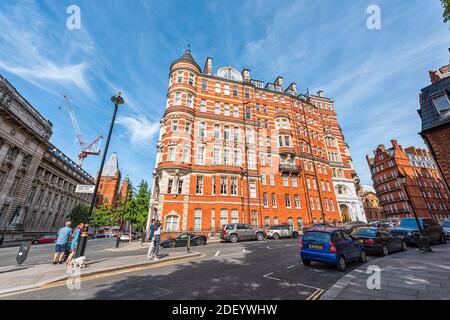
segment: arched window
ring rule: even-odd
[[[267,216],[265,218],[265,226],[268,227],[270,226],[270,218],[271,217]]]
[[[303,226],[303,219],[300,217],[298,217],[297,220],[297,230],[300,231],[302,230]]]
[[[172,232],[179,231],[179,216],[173,215],[167,215],[165,219],[165,231],[168,232]]]
[[[277,216],[276,215],[273,219],[274,225],[278,225],[279,224],[279,220]]]

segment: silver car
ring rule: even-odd
[[[248,224],[232,223],[234,224],[228,224],[223,226],[223,229],[221,235],[221,239],[227,241],[234,243],[238,241],[249,240],[256,240],[260,241],[264,240],[265,236],[264,230],[260,228],[256,228]]]
[[[267,229],[266,232],[266,237],[268,238],[272,238],[276,240],[280,239],[281,238],[298,238],[299,234],[298,232],[287,226],[283,225],[275,225],[277,226],[272,226]]]

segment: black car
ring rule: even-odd
[[[380,254],[386,256],[395,251],[402,251],[406,250],[407,245],[402,236],[392,235],[390,231],[384,228],[370,227],[362,227],[354,230],[351,235],[359,240],[359,241],[363,246],[364,250],[368,253],[373,253]]]
[[[415,218],[401,218],[399,226],[390,228],[391,233],[394,235],[402,236],[404,240],[407,244],[416,245],[419,237],[419,230]],[[431,219],[419,218],[419,222],[430,244],[435,243],[439,243],[446,244],[446,237],[443,229],[441,225],[435,221]]]
[[[206,245],[207,239],[207,237],[203,235],[199,235],[190,233],[181,233],[175,237],[167,239],[161,242],[161,246],[165,248],[167,248],[182,247],[187,246],[189,235],[190,237],[190,245]]]

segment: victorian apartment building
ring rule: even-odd
[[[383,209],[384,218],[394,217],[398,218],[409,217],[414,217],[414,209],[419,217],[423,217],[432,218],[436,220],[446,217],[450,217],[450,200],[448,191],[431,153],[423,149],[412,147],[403,149],[396,140],[391,140],[392,148],[387,148],[383,145],[379,145],[375,151],[373,159],[367,155],[367,161],[370,169],[375,190],[378,198]]]
[[[62,225],[73,207],[81,203],[89,203],[91,195],[75,193],[76,185],[81,184],[93,184],[94,180],[91,176],[48,141],[52,134],[52,123],[46,119],[4,78],[0,76],[0,231],[5,234],[5,241],[29,238],[42,234],[54,232]]]
[[[382,213],[382,207],[380,206],[378,197],[377,197],[375,189],[371,186],[365,185],[361,185],[357,188],[358,190],[358,195],[361,197],[366,218],[368,222],[375,221],[384,220],[384,217]]]
[[[354,189],[355,176],[349,151],[337,121],[333,100],[326,98],[321,91],[317,95],[307,94],[298,94],[295,82],[285,88],[282,77],[277,77],[274,82],[265,84],[261,80],[252,79],[248,68],[240,72],[231,67],[223,67],[213,72],[212,58],[207,58],[203,70],[196,62],[188,49],[180,58],[171,64],[165,113],[162,118],[155,165],[149,218],[160,218],[166,231],[185,230],[219,230],[222,225],[229,223],[244,223],[262,226],[281,224],[289,224],[295,229],[301,229],[303,225],[321,221],[334,221],[361,217],[362,204]]]
[[[436,161],[437,166],[446,183],[447,190],[450,190],[450,65],[445,65],[437,70],[429,72],[431,83],[432,84],[422,89],[420,96],[420,108],[418,111],[422,121],[422,129],[420,134],[429,148]]]

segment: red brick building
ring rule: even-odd
[[[316,95],[298,95],[296,86],[293,82],[285,89],[282,77],[277,77],[274,82],[265,84],[250,77],[250,70],[246,69],[240,72],[231,67],[224,67],[213,73],[212,58],[207,58],[203,71],[188,50],[180,58],[171,64],[166,109],[162,119],[155,166],[149,218],[155,217],[162,220],[165,230],[219,230],[222,224],[237,222],[263,226],[278,224],[290,224],[295,229],[322,219],[328,221],[341,220],[339,206],[336,198],[333,178],[353,182],[354,174],[348,149],[337,121],[333,101],[320,92]]]
[[[112,153],[110,157],[106,163],[103,169],[102,175],[100,178],[100,182],[97,195],[97,205],[111,205],[115,207],[119,205],[120,197],[120,188],[121,174],[119,168],[118,162],[118,158],[116,153]]]
[[[450,189],[450,69],[450,65],[445,65],[438,70],[430,72],[431,85],[423,89],[420,95],[420,110],[418,111],[422,121],[422,129],[420,134],[428,146],[436,161],[439,169],[446,182],[447,188]]]
[[[391,140],[392,148],[386,148],[381,144],[374,152],[374,158],[367,157],[368,164],[372,174],[373,184],[382,207],[385,218],[394,217],[413,217],[413,207],[415,207],[417,214],[422,217],[427,217],[438,220],[444,217],[450,217],[450,203],[449,194],[435,162],[430,152],[426,150],[413,147],[403,149],[396,140]]]

